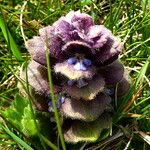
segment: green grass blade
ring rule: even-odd
[[[58,150],[58,148],[50,141],[48,139],[42,135],[41,136],[42,138],[45,143],[54,150]]]
[[[26,84],[27,82],[26,86],[28,95],[29,105],[31,110],[31,114],[36,128],[38,136],[40,140],[42,146],[44,150],[46,150],[46,146],[42,138],[41,137],[40,130],[38,125],[36,119],[34,111],[32,104],[32,99],[33,101],[32,94],[31,96],[30,91],[28,79],[27,69],[27,67],[25,71],[26,75]]]
[[[48,76],[50,91],[51,96],[52,100],[52,104],[54,109],[55,119],[56,119],[57,127],[60,138],[60,139],[62,146],[63,150],[66,150],[66,148],[63,135],[62,133],[61,124],[59,116],[56,105],[55,100],[54,89],[53,85],[52,76],[51,71],[52,73],[51,68],[49,53],[47,46],[48,48],[47,44],[47,40],[46,42],[46,58],[47,64]]]
[[[11,136],[16,142],[22,146],[27,150],[33,150],[33,148],[31,147],[21,139],[8,129],[9,128],[4,127],[3,128],[7,134]]]
[[[2,31],[4,37],[7,42],[10,49],[15,57],[18,61],[23,61],[22,55],[21,54],[15,42],[8,29],[4,20],[4,19],[1,9],[0,11],[0,27]]]
[[[143,81],[144,78],[142,77],[144,77],[146,73],[149,68],[150,62],[150,55],[147,60],[141,70],[137,78],[137,80],[135,86],[137,88],[139,84]]]

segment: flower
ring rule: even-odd
[[[45,54],[43,53],[45,50],[45,40],[49,41],[48,42],[48,47],[50,51],[51,57],[52,57],[58,60],[63,60],[70,57],[71,56],[76,53],[82,53],[93,60],[95,64],[103,64],[111,62],[116,59],[117,59],[118,55],[121,51],[122,47],[122,45],[119,38],[116,38],[111,32],[111,31],[106,28],[102,25],[94,25],[94,23],[92,17],[84,13],[76,12],[72,11],[69,13],[64,17],[62,17],[51,26],[48,26],[39,30],[40,34],[40,36],[39,37],[35,37],[27,42],[26,46],[34,60],[37,61],[42,64],[46,63]]]
[[[66,141],[74,143],[82,141],[92,142],[98,139],[102,130],[107,129],[111,127],[111,119],[113,108],[111,102],[117,92],[117,97],[126,94],[129,88],[129,84],[124,75],[124,68],[120,61],[116,59],[121,52],[123,47],[120,39],[113,35],[111,31],[102,25],[95,25],[92,17],[87,14],[76,11],[71,11],[66,15],[57,20],[53,25],[45,27],[39,30],[39,36],[36,36],[26,42],[26,47],[31,55],[32,59],[27,68],[28,80],[31,87],[34,98],[34,104],[35,108],[41,111],[49,111],[51,114],[53,110],[51,100],[49,96],[49,87],[47,73],[45,52],[47,47],[50,53],[49,57],[51,58],[52,70],[52,74],[54,85],[54,91],[57,98],[56,100],[56,104],[63,119],[62,127],[64,131],[64,137]],[[25,79],[25,74],[23,70],[20,78]],[[115,90],[117,86],[117,91]]]

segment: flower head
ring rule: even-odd
[[[42,56],[41,53],[46,50],[44,50],[44,43],[46,39],[48,42],[48,46],[51,56],[52,57],[58,60],[62,61],[77,53],[79,53],[84,54],[86,58],[87,57],[91,58],[94,62],[96,64],[102,64],[109,63],[116,59],[122,49],[122,45],[120,41],[120,39],[116,38],[111,32],[111,31],[106,28],[102,25],[94,25],[94,23],[92,17],[84,13],[80,13],[79,11],[74,12],[74,11],[69,12],[66,16],[62,17],[51,26],[48,26],[44,28],[40,29],[40,35],[39,37],[35,37],[31,40],[28,41],[26,45],[33,58],[34,59],[42,63],[46,63],[44,61],[44,53]]]
[[[105,128],[109,128],[111,125],[111,116],[113,109],[111,105],[111,102],[115,94],[119,96],[125,95],[129,88],[129,84],[124,75],[124,67],[117,59],[122,50],[122,44],[119,38],[115,37],[110,30],[102,25],[95,25],[92,17],[84,13],[80,13],[79,11],[70,11],[67,15],[62,17],[50,26],[45,27],[39,30],[40,35],[33,37],[34,38],[27,41],[26,46],[33,60],[29,64],[27,70],[29,82],[34,92],[34,100],[36,109],[44,111],[48,111],[52,113],[53,109],[52,103],[49,97],[49,90],[46,64],[45,47],[49,50],[50,54],[53,74],[52,75],[54,82],[54,93],[59,97],[56,101],[56,105],[59,110],[61,115],[64,119],[63,125],[65,141],[74,143],[81,141],[87,141],[92,142],[98,139],[101,131]],[[25,75],[21,75],[23,79]],[[115,90],[117,86],[117,92]],[[46,103],[48,107],[45,107]]]

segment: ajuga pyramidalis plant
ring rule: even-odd
[[[56,105],[62,118],[62,127],[65,141],[73,143],[84,141],[89,142],[93,142],[98,139],[102,130],[110,128],[112,123],[112,116],[113,112],[112,101],[116,96],[119,97],[125,95],[129,88],[129,84],[124,75],[124,68],[122,64],[118,59],[118,55],[122,52],[123,46],[120,39],[114,36],[111,31],[102,25],[95,25],[91,16],[84,13],[80,13],[79,11],[71,11],[66,15],[57,20],[53,25],[42,28],[39,31],[39,36],[35,36],[31,39],[27,41],[26,46],[30,54],[32,59],[29,63],[27,68],[28,80],[32,92],[34,109],[46,112],[53,113],[53,108],[51,100],[47,71],[46,52],[46,46],[49,51],[52,69],[52,75],[54,86],[54,91],[56,99]],[[25,72],[21,71],[21,78],[25,80]]]

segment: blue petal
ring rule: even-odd
[[[82,71],[86,71],[87,69],[83,63],[82,62],[78,62],[74,65],[74,69],[78,70],[77,71],[81,70]]]
[[[50,101],[49,103],[48,101],[48,106],[52,106],[50,107],[54,106],[52,105],[52,101]]]
[[[77,60],[75,57],[71,57],[73,58],[70,58],[67,60],[68,64],[72,65],[75,64],[76,64]]]
[[[87,66],[91,66],[92,62],[92,61],[88,59],[84,59],[83,62],[84,65]]]
[[[114,95],[115,91],[115,89],[114,88],[110,88],[106,90],[106,93],[110,96]]]
[[[49,105],[48,110],[49,112],[53,112],[54,111],[52,103],[52,101],[48,102],[48,107]]]
[[[61,97],[60,102],[61,100],[61,104],[63,104],[65,102],[65,98],[63,97]]]

